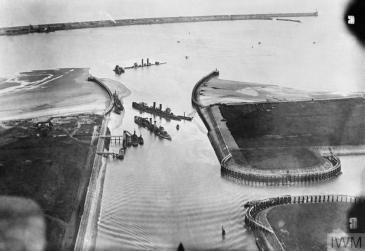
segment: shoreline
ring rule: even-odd
[[[89,183],[87,189],[85,198],[85,202],[83,206],[83,212],[81,217],[74,247],[74,250],[89,250],[89,248],[93,249],[96,240],[95,236],[97,231],[92,231],[97,228],[97,221],[99,217],[101,200],[101,196],[102,196],[100,192],[103,186],[105,170],[106,163],[103,163],[102,156],[95,154],[95,156],[90,177],[89,178]],[[105,134],[108,123],[109,115],[105,115],[103,121],[100,133]],[[99,138],[95,152],[101,151],[104,147],[104,138]],[[92,242],[91,246],[89,242]],[[88,233],[91,235],[89,237]]]
[[[67,30],[91,28],[106,27],[120,26],[143,25],[177,23],[203,22],[218,21],[252,20],[272,20],[273,18],[304,17],[314,17],[318,16],[318,12],[293,13],[278,13],[256,14],[219,15],[195,16],[162,17],[128,19],[108,20],[74,22],[56,23],[33,25],[6,27],[0,28],[0,36],[3,35],[7,36],[12,35],[17,35],[33,33],[46,33],[63,30]]]
[[[94,162],[92,172],[90,176],[89,182],[85,199],[84,208],[79,227],[74,247],[74,251],[81,250],[94,250],[96,242],[98,223],[101,207],[101,202],[103,191],[105,176],[107,165],[106,161],[104,161],[102,155],[95,154]],[[107,130],[110,119],[110,114],[115,104],[112,96],[112,92],[106,83],[96,77],[90,76],[88,80],[96,83],[107,92],[110,97],[110,104],[106,108],[104,112],[104,117],[100,131],[100,135],[105,135]],[[95,152],[102,152],[105,144],[105,138],[99,137]],[[130,90],[123,85],[126,91],[120,95],[123,97],[130,95]]]
[[[91,135],[94,128],[102,124],[103,116],[89,113],[78,114],[78,115],[54,117],[49,118],[48,122],[39,123],[51,123],[52,129],[47,132],[43,129],[40,131],[34,126],[35,122],[31,119],[10,121],[5,123],[10,126],[2,132],[2,141],[0,142],[2,157],[1,163],[5,170],[10,170],[4,173],[2,180],[5,189],[3,193],[11,192],[12,194],[37,201],[43,210],[47,223],[47,250],[60,250],[72,248],[78,229],[89,179],[93,166],[95,150]],[[14,182],[22,185],[13,186]],[[14,181],[9,184],[9,180]]]
[[[80,221],[75,243],[74,250],[88,250],[90,247],[91,251],[95,245],[96,239],[97,220],[99,218],[103,185],[104,181],[106,165],[103,161],[102,156],[95,154],[93,165],[87,188],[83,208],[83,212]],[[110,117],[110,113],[114,106],[114,100],[112,97],[112,93],[108,86],[95,77],[90,75],[87,80],[97,84],[108,93],[110,100],[109,106],[106,107],[104,113],[104,117],[100,131],[100,135],[105,135]],[[96,152],[101,152],[104,147],[105,139],[99,137],[95,151]],[[88,242],[92,242],[91,246]]]

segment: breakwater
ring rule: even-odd
[[[275,206],[289,204],[298,204],[321,203],[351,203],[355,204],[364,203],[365,199],[361,197],[357,197],[345,195],[309,195],[293,196],[288,195],[271,198],[263,200],[247,202],[244,206],[248,208],[245,215],[245,223],[248,228],[253,232],[256,238],[256,243],[260,251],[261,250],[285,250],[275,234],[269,223],[266,218],[265,210]]]
[[[270,20],[274,18],[305,17],[314,17],[318,16],[318,12],[306,12],[304,13],[279,13],[257,14],[222,15],[192,16],[166,17],[141,18],[131,19],[104,20],[94,21],[72,22],[32,25],[8,27],[0,28],[0,35],[16,35],[32,33],[45,33],[63,30],[81,29],[90,28],[106,27],[121,26],[142,25],[157,24],[178,23],[199,22],[222,21],[247,20]]]
[[[221,168],[221,173],[223,177],[234,182],[256,185],[260,186],[261,185],[279,185],[302,184],[306,184],[322,182],[330,180],[338,176],[342,173],[341,168],[341,163],[338,157],[334,156],[323,156],[328,162],[326,163],[330,163],[331,167],[325,170],[321,170],[321,167],[318,167],[318,170],[300,172],[302,171],[293,172],[291,171],[287,173],[279,171],[276,173],[269,171],[259,170],[252,168],[240,167],[242,168],[235,168],[235,165],[228,165],[224,162],[222,163]]]
[[[341,174],[341,163],[339,158],[331,153],[322,154],[323,163],[309,167],[305,169],[279,169],[275,170],[265,169],[257,169],[252,167],[248,164],[237,163],[233,156],[232,152],[240,150],[231,134],[226,129],[223,121],[225,121],[219,110],[220,103],[204,106],[201,101],[204,96],[204,90],[202,90],[208,81],[218,76],[220,71],[216,70],[205,76],[197,82],[192,91],[192,104],[198,112],[208,130],[208,136],[221,165],[221,173],[222,177],[234,182],[260,186],[263,185],[278,185],[305,184],[326,181],[336,177]]]
[[[109,96],[110,100],[109,106],[105,109],[104,114],[105,115],[109,114],[112,110],[115,104],[115,103],[112,92],[111,91],[104,83],[95,77],[90,75],[87,80],[93,82],[97,84],[107,92]]]
[[[102,160],[102,156],[95,154],[93,165],[86,196],[81,219],[75,243],[74,250],[94,250],[95,245],[97,224],[100,212],[102,191],[104,182],[106,165]],[[99,134],[104,135],[106,134],[110,113],[114,106],[114,100],[111,92],[108,86],[94,76],[89,76],[88,80],[96,83],[107,92],[110,98],[109,104],[104,111],[104,119],[100,128]],[[99,136],[95,152],[99,152],[103,151],[105,143],[105,138]]]

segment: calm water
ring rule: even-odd
[[[110,78],[123,82],[133,93],[123,100],[126,108],[124,117],[113,115],[110,125],[112,134],[120,134],[124,129],[141,132],[145,140],[144,147],[128,149],[125,160],[121,161],[108,160],[96,244],[99,250],[110,248],[157,250],[165,249],[174,250],[180,241],[189,249],[242,249],[251,250],[256,248],[252,237],[243,226],[243,205],[245,201],[283,194],[310,194],[341,193],[357,195],[364,191],[364,157],[341,157],[344,174],[332,182],[308,187],[278,187],[272,188],[244,186],[232,183],[221,178],[219,164],[206,134],[206,129],[197,114],[192,122],[180,122],[180,130],[176,132],[176,122],[156,121],[163,125],[172,136],[172,141],[163,141],[134,125],[133,118],[138,112],[131,109],[131,101],[159,102],[170,107],[177,114],[193,112],[190,99],[193,86],[204,75],[216,68],[220,70],[221,78],[279,85],[308,90],[328,90],[346,94],[350,91],[365,90],[364,52],[355,39],[348,35],[341,22],[339,8],[343,1],[330,10],[321,8],[327,1],[319,6],[302,6],[306,10],[319,9],[320,18],[302,18],[303,23],[268,21],[248,21],[105,28],[90,30],[80,30],[12,37],[0,37],[0,76],[8,76],[20,71],[35,69],[63,67],[90,67],[93,75]],[[143,57],[148,57],[153,60],[168,61],[167,65],[129,71],[120,77],[116,77],[111,70],[115,64],[129,65]],[[247,4],[242,6],[236,1],[231,1],[230,13],[265,12],[271,10],[266,6],[264,11],[253,5],[245,11]],[[151,7],[153,13],[161,15],[165,13],[181,13],[177,8],[170,12]],[[215,12],[228,9],[215,1],[212,5]],[[226,239],[222,241],[220,229],[223,224],[227,232]],[[197,9],[186,14],[206,14]],[[140,16],[144,16],[147,10],[141,8]],[[138,12],[132,7],[131,15]],[[127,7],[133,5],[126,0]],[[295,9],[292,5],[288,5],[290,10]],[[112,146],[116,152],[119,146]]]

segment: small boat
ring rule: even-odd
[[[137,147],[139,143],[139,137],[137,136],[135,130],[134,133],[131,137],[132,145],[133,147]]]
[[[222,227],[222,238],[225,238],[226,232],[223,226]]]
[[[178,125],[177,123],[176,128],[178,131],[180,127],[179,128],[179,124]]]
[[[119,152],[116,157],[118,158],[116,159],[120,159],[123,160],[124,158],[125,152],[124,148],[120,148]]]
[[[118,75],[120,75],[124,73],[125,72],[124,68],[119,66],[120,65],[116,65],[114,69],[112,70]]]
[[[162,126],[160,126],[157,130],[157,131],[156,135],[161,138],[165,139],[170,140],[172,139],[170,135],[166,132]]]
[[[115,106],[114,107],[113,112],[115,112],[117,114],[121,114],[121,109],[119,107]]]
[[[178,245],[177,251],[185,251],[183,244],[180,242],[179,247]]]
[[[142,136],[141,133],[138,139],[140,145],[143,145],[144,143],[144,141]]]

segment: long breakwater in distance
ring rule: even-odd
[[[248,14],[226,15],[189,16],[167,17],[140,18],[132,19],[103,20],[93,21],[73,22],[57,23],[33,25],[6,27],[0,28],[0,35],[18,35],[32,33],[46,33],[61,30],[66,30],[90,28],[120,26],[143,25],[154,24],[177,23],[199,22],[220,21],[249,20],[270,20],[274,18],[304,17],[314,17],[318,16],[318,11],[314,12],[292,13],[279,13],[257,14]]]

